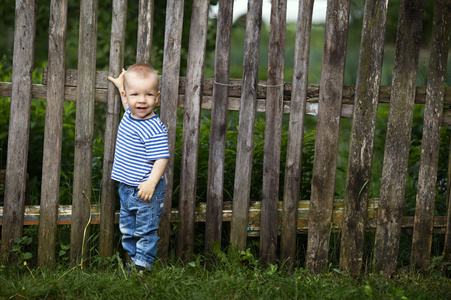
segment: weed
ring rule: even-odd
[[[14,242],[15,244],[11,251],[13,253],[19,258],[18,262],[21,263],[31,259],[33,256],[32,254],[24,249],[32,243],[32,238],[28,236],[24,236],[21,238],[14,238]]]

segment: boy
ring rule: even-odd
[[[167,130],[154,110],[160,99],[159,83],[158,74],[151,66],[143,63],[138,63],[123,71],[118,78],[107,77],[119,90],[125,112],[119,126],[118,130],[112,175],[112,179],[119,182],[119,195],[121,204],[119,225],[122,235],[122,245],[131,258],[131,264],[126,267],[131,271],[134,267],[139,271],[147,270],[151,271],[156,256],[159,237],[156,235],[164,202],[165,188],[166,184],[162,176],[168,161],[169,153],[167,138]]]

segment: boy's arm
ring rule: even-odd
[[[150,201],[154,193],[156,186],[160,180],[163,175],[164,171],[169,159],[167,158],[163,158],[155,161],[151,173],[146,181],[142,183],[138,186],[139,191],[137,196],[144,201]]]
[[[121,101],[125,111],[128,107],[128,103],[126,102],[124,86],[124,77],[126,72],[125,69],[122,69],[122,71],[120,75],[116,78],[109,76],[108,79],[110,81],[115,85],[119,92],[121,97]]]

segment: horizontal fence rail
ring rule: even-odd
[[[249,205],[249,214],[248,212],[249,221],[247,230],[250,237],[255,237],[260,235],[261,216],[261,201],[252,201]],[[308,216],[310,204],[310,200],[301,200],[298,202],[297,217],[297,230],[298,234],[308,234]],[[340,232],[343,218],[344,205],[342,199],[335,199],[334,204],[332,222],[332,226],[336,232]],[[30,206],[25,206],[24,221],[23,225],[39,225],[39,219],[41,210],[40,206]],[[366,231],[373,231],[376,227],[376,222],[378,203],[378,199],[369,199],[368,214],[366,225]],[[72,205],[58,205],[58,225],[70,225],[72,222]],[[446,228],[446,216],[435,216],[433,219],[433,228],[435,234],[445,234]],[[206,222],[207,206],[206,202],[201,202],[196,206],[195,213],[195,222]],[[221,218],[222,222],[230,222],[232,219],[232,202],[224,201]],[[100,205],[91,205],[91,224],[100,224]],[[414,226],[414,217],[402,217],[402,228],[412,230]],[[281,228],[283,201],[278,201],[278,214],[277,229],[280,235]],[[171,213],[171,222],[178,222],[179,218],[179,213],[177,208],[172,208]],[[3,207],[0,206],[0,226],[3,225]],[[115,224],[119,222],[119,211],[116,211],[114,217]]]
[[[104,71],[97,71],[96,79],[95,102],[102,104],[107,103],[108,72]],[[228,108],[227,109],[231,111],[240,111],[240,98],[242,79],[230,79]],[[348,118],[352,118],[353,110],[353,104],[355,96],[355,86],[343,86],[342,104],[341,117]],[[64,101],[76,102],[77,70],[71,69],[66,69],[66,76]],[[318,112],[319,88],[319,84],[309,84],[307,92],[307,101],[306,114],[310,115],[317,116]],[[210,110],[212,107],[212,95],[214,79],[210,78],[204,78],[202,82],[203,91],[202,102],[202,109]],[[36,99],[47,99],[47,80],[46,69],[44,69],[42,84],[33,84],[32,89],[32,97]],[[266,112],[266,81],[258,81],[257,94],[257,112]],[[284,113],[290,113],[291,103],[290,99],[291,95],[292,83],[286,81],[284,87]],[[391,86],[380,86],[379,103],[390,103],[391,91]],[[425,104],[426,94],[426,87],[416,87],[415,98],[415,104]],[[185,100],[184,93],[186,78],[180,77],[179,93],[178,98],[178,107],[184,107]],[[0,97],[11,97],[12,89],[11,83],[7,82],[0,82]],[[451,108],[444,108],[442,120],[442,126],[451,126]],[[445,90],[443,104],[451,104],[451,87],[447,87]]]

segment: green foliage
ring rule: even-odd
[[[226,132],[225,166],[224,175],[224,201],[233,201],[233,194],[236,163],[238,131],[238,113],[229,111]],[[255,122],[254,141],[253,158],[251,184],[251,192],[250,197],[251,201],[261,201],[262,197],[263,171],[264,144],[265,124],[264,114],[258,114]],[[208,177],[208,166],[209,154],[211,121],[209,112],[205,112],[201,118],[200,127],[199,150],[197,182],[197,202],[205,202],[206,200]],[[310,199],[311,183],[314,155],[316,131],[313,130],[304,134],[304,141],[302,163],[303,167],[301,181],[301,199]],[[173,205],[177,206],[179,195],[180,173],[180,167],[182,156],[183,132],[182,121],[177,124],[175,152],[174,183]],[[282,130],[281,153],[281,160],[279,183],[280,183],[279,196],[281,202],[283,198],[283,189],[285,169],[285,163],[287,151],[288,130],[287,126],[283,126]],[[180,121],[183,117],[183,110],[179,108],[178,117]]]
[[[30,259],[33,257],[32,253],[23,251],[25,250],[23,249],[28,246],[32,243],[32,238],[27,236],[23,236],[20,240],[20,238],[14,238],[14,242],[15,244],[12,250],[11,251],[19,258],[19,262],[22,262]]]
[[[415,273],[396,275],[391,279],[379,274],[366,274],[358,278],[354,278],[337,269],[325,274],[315,274],[303,269],[296,269],[291,272],[273,266],[267,269],[256,266],[243,264],[234,250],[221,253],[222,261],[210,269],[203,267],[203,256],[197,256],[189,263],[185,265],[171,263],[165,266],[157,262],[151,275],[127,274],[123,268],[123,261],[117,253],[110,258],[104,259],[99,258],[86,270],[57,264],[54,269],[42,268],[30,268],[26,266],[1,266],[0,271],[0,299],[21,298],[36,299],[40,298],[57,299],[128,299],[132,298],[175,299],[361,299],[365,297],[373,299],[448,299],[451,295],[451,281],[443,276],[428,276]]]

